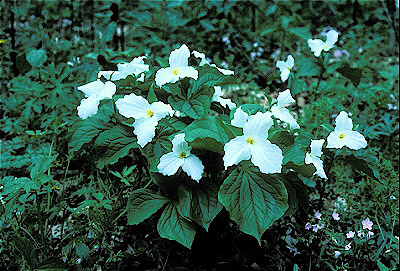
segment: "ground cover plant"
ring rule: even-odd
[[[1,64],[0,255],[0,268],[6,270],[368,270],[397,270],[399,249],[398,123],[398,3],[394,1],[337,1],[315,2],[255,1],[68,1],[62,2],[34,1],[14,1],[0,4],[2,15],[0,35]]]

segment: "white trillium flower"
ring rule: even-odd
[[[261,172],[269,174],[270,173],[280,173],[281,171],[283,157],[281,149],[267,140],[268,135],[268,131],[273,124],[273,121],[270,114],[258,112],[254,115],[248,117],[248,121],[243,125],[243,136],[239,136],[229,141],[224,147],[225,154],[223,158],[225,168],[237,164],[242,161],[251,159],[252,163],[259,168]]]
[[[278,101],[276,105],[272,106],[271,111],[274,116],[282,121],[286,122],[286,123],[290,124],[291,129],[299,129],[300,127],[294,118],[290,113],[288,109],[284,107],[295,102],[295,101],[291,95],[290,90],[288,89],[278,94],[277,102]]]
[[[157,167],[161,174],[169,176],[173,175],[177,172],[180,167],[193,179],[197,181],[201,179],[204,168],[200,159],[195,155],[190,153],[191,149],[186,141],[184,140],[185,134],[182,133],[175,136],[172,142],[173,145],[172,152],[165,154],[160,158],[160,162]]]
[[[190,52],[188,47],[184,44],[178,49],[176,49],[171,52],[169,58],[169,67],[159,69],[156,74],[155,79],[156,84],[160,87],[167,83],[173,83],[177,82],[181,78],[189,77],[194,79],[198,79],[198,72],[195,68],[188,66],[188,59],[190,56]]]
[[[215,93],[214,94],[212,98],[212,101],[215,101],[220,103],[223,107],[228,106],[229,109],[231,110],[236,107],[236,104],[231,101],[231,99],[225,98],[227,99],[223,98],[222,99],[223,93],[221,86],[214,86]]]
[[[330,133],[327,139],[328,145],[327,143],[327,148],[336,148],[338,149],[346,146],[351,149],[357,150],[363,148],[367,147],[367,142],[362,134],[356,131],[352,131],[353,127],[352,120],[348,116],[348,115],[345,111],[341,111],[339,115],[335,118],[335,127],[334,131]]]
[[[319,57],[322,51],[322,50],[327,51],[328,51],[335,46],[334,45],[337,41],[338,40],[339,32],[338,32],[334,30],[330,30],[326,35],[327,36],[327,40],[325,42],[319,39],[310,39],[307,41],[310,48],[316,57]]]
[[[115,94],[116,90],[116,86],[114,83],[110,82],[103,83],[100,79],[95,81],[76,88],[81,91],[85,94],[86,98],[82,100],[80,105],[77,108],[79,118],[85,119],[88,117],[92,116],[97,113],[98,109],[98,104],[99,106],[101,100],[106,99],[111,99],[114,94]]]
[[[327,177],[324,171],[323,165],[323,161],[321,160],[322,150],[322,146],[326,140],[322,139],[320,140],[312,140],[311,143],[311,151],[310,153],[306,153],[305,162],[307,164],[312,164],[315,166],[316,170],[315,174],[321,177],[322,178],[327,179]]]
[[[206,64],[212,67],[214,67],[218,69],[222,74],[227,75],[234,75],[234,71],[225,69],[219,68],[214,64],[211,63],[206,57],[204,53],[201,53],[197,51],[193,51],[192,53],[196,58],[200,58],[201,60],[199,64],[199,66],[202,66]]]
[[[241,109],[241,107],[237,108],[233,116],[233,118],[231,122],[232,125],[234,126],[243,128],[244,126],[247,122],[249,118],[249,115]]]
[[[102,75],[105,79],[115,81],[123,79],[132,74],[136,76],[136,78],[139,74],[141,76],[136,80],[143,82],[144,80],[144,73],[142,72],[145,72],[149,70],[149,65],[145,64],[143,59],[147,57],[144,56],[135,58],[130,62],[129,63],[117,64],[118,70],[119,71],[101,71],[97,74],[99,79]]]
[[[287,80],[294,65],[294,58],[290,55],[289,55],[286,62],[284,61],[277,61],[276,66],[277,67],[280,69],[281,74],[281,78],[282,82],[285,82]]]
[[[116,106],[120,114],[128,118],[134,117],[135,121],[133,125],[134,129],[134,133],[138,139],[138,144],[143,147],[152,140],[155,135],[155,129],[157,125],[159,120],[160,120],[168,115],[172,116],[174,112],[171,106],[160,102],[156,102],[149,104],[147,100],[141,96],[137,96],[133,93],[120,99],[116,102]]]

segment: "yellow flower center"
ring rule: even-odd
[[[179,154],[179,158],[185,158],[187,156],[185,152],[183,152]]]
[[[292,69],[289,67],[287,67],[287,70],[290,71]]]
[[[255,140],[254,139],[249,137],[248,139],[247,137],[247,143],[250,144],[254,144],[255,142]]]
[[[151,110],[147,110],[146,113],[149,117],[152,117],[154,114],[155,113]]]
[[[329,46],[328,45],[324,45],[324,50],[328,50],[329,48]]]
[[[345,137],[345,133],[344,135],[343,133],[339,135],[339,138],[342,139]]]
[[[179,72],[178,69],[174,69],[173,71],[174,75],[178,75]]]
[[[313,157],[313,155],[311,154],[309,154],[309,157]]]

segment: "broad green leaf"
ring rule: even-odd
[[[36,249],[32,241],[30,240],[16,236],[12,239],[14,239],[15,248],[20,252],[24,259],[30,266],[34,266],[37,262],[36,253]]]
[[[249,166],[246,168],[243,166],[232,171],[221,186],[219,194],[219,199],[222,204],[228,211],[231,217],[238,225],[241,230],[246,233],[255,237],[260,242],[262,236],[266,229],[270,227],[276,220],[283,216],[288,208],[288,196],[287,191],[283,183],[276,178],[270,175],[262,174],[253,166]]]
[[[127,209],[128,211],[127,215],[128,221],[128,225],[134,225],[138,224],[142,222],[153,214],[169,201],[169,199],[163,196],[157,192],[147,189],[142,188],[134,191],[129,197],[127,205]]]
[[[30,65],[35,68],[40,67],[44,64],[47,59],[47,57],[46,53],[44,49],[38,49],[40,50],[33,49],[27,53],[26,58]]]
[[[285,214],[286,216],[290,216],[294,214],[299,208],[306,212],[308,211],[309,203],[309,194],[306,186],[303,182],[297,175],[296,173],[292,172],[288,172],[287,174],[281,175],[279,179],[284,183],[286,188],[288,192],[289,202],[289,207]]]
[[[111,41],[113,37],[116,30],[117,26],[116,22],[110,22],[107,26],[104,32],[103,33],[103,40],[106,42]]]
[[[260,34],[261,36],[265,36],[270,34],[274,32],[274,30],[275,32],[277,28],[275,27],[267,27],[269,28],[265,28]]]
[[[283,153],[284,157],[283,160],[283,164],[287,164],[288,162],[292,162],[297,165],[303,165],[305,162],[305,153],[301,148],[299,145],[295,144],[290,147],[286,148],[283,149]]]
[[[281,24],[284,29],[287,29],[289,25],[289,23],[295,20],[295,18],[293,17],[281,16]]]
[[[154,84],[151,84],[147,97],[147,101],[150,103],[152,103],[158,101],[157,97],[154,90]]]
[[[290,33],[294,34],[299,37],[305,40],[311,39],[312,37],[312,35],[309,29],[310,28],[304,27],[292,27],[287,29]]]
[[[128,129],[121,125],[117,125],[110,129],[104,131],[100,133],[94,144],[105,149],[105,153],[102,153],[97,163],[97,167],[101,169],[106,165],[115,163],[121,158],[129,154],[129,151],[134,148],[139,148],[137,141],[133,134],[133,130],[129,127]]]
[[[179,111],[194,119],[198,119],[205,115],[209,112],[211,104],[211,99],[210,95],[194,95],[190,99],[184,98],[177,96],[169,96],[168,101],[174,109],[174,110]]]
[[[76,248],[75,246],[76,252],[80,258],[85,258],[90,255],[90,250],[88,246],[80,241],[77,241],[76,244]]]
[[[258,112],[266,112],[264,106],[256,104],[242,104],[244,105],[240,105],[238,108],[240,107],[241,109],[249,115],[253,115],[257,113]],[[235,111],[236,113],[237,108],[235,108],[235,109],[231,111],[230,115],[230,119],[232,120],[234,116]]]
[[[59,258],[54,256],[50,256],[52,257],[47,258],[39,263],[33,268],[34,270],[35,271],[57,271],[68,270],[68,266]]]
[[[204,65],[199,68],[199,76],[197,80],[193,83],[192,87],[189,91],[189,98],[196,93],[201,92],[210,87],[217,86],[222,86],[236,83],[236,79],[232,76],[228,76],[223,74],[215,67],[213,67],[208,65]],[[213,95],[214,91],[205,93],[203,93],[209,95],[209,94]]]
[[[161,237],[166,238],[170,240],[174,240],[187,247],[187,248],[191,248],[194,239],[195,233],[195,228],[193,223],[181,216],[178,212],[177,203],[175,202],[169,202],[165,208],[158,222],[157,228],[159,233]]]
[[[321,71],[321,67],[317,64],[310,58],[302,57],[297,57],[295,60],[295,64],[297,68],[297,74],[296,74],[298,77],[303,76],[316,76],[320,75]]]
[[[355,87],[357,87],[362,77],[362,69],[358,68],[351,68],[348,62],[344,62],[337,70],[340,74],[347,78],[352,82]]]
[[[292,95],[295,95],[299,93],[303,92],[307,90],[307,86],[306,81],[305,81],[301,79],[297,79],[293,81],[293,84],[291,89],[292,93]]]

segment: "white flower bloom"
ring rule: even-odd
[[[315,174],[321,177],[322,178],[327,179],[327,177],[324,171],[323,165],[323,161],[321,160],[322,150],[322,146],[326,140],[322,139],[320,140],[312,140],[311,143],[310,148],[311,146],[311,151],[310,153],[306,153],[305,162],[307,164],[312,164],[315,166],[316,170]]]
[[[176,49],[171,52],[169,58],[169,67],[159,69],[156,74],[155,79],[156,84],[161,87],[163,85],[167,83],[173,83],[177,82],[180,78],[190,77],[194,79],[198,79],[198,71],[192,67],[188,66],[188,59],[190,56],[190,52],[188,47],[184,44],[178,49]]]
[[[267,140],[268,135],[268,131],[273,124],[273,121],[270,114],[259,112],[249,117],[247,122],[243,127],[244,136],[239,136],[226,143],[224,147],[225,154],[223,158],[225,168],[237,164],[243,160],[247,160],[251,158],[252,163],[259,168],[262,173],[280,173],[281,171],[283,157],[281,149]]]
[[[335,123],[335,130],[328,135],[327,141],[328,143],[327,148],[341,148],[345,145],[351,149],[357,150],[361,148],[365,148],[367,146],[367,142],[362,134],[356,131],[352,131],[353,126],[352,121],[348,116],[347,112],[342,111],[336,118]]]
[[[295,102],[295,101],[291,95],[290,90],[288,89],[279,94],[277,99],[278,101],[276,105],[272,106],[271,111],[274,116],[282,121],[286,122],[286,123],[290,124],[291,129],[299,129],[300,127],[297,123],[293,116],[290,113],[288,109],[284,107],[290,104]]]
[[[190,153],[191,149],[188,145],[188,143],[184,140],[185,134],[182,133],[175,136],[172,142],[173,145],[172,152],[165,154],[160,158],[160,162],[157,168],[158,168],[159,172],[165,175],[169,176],[173,175],[177,172],[180,167],[193,179],[197,181],[201,179],[204,168],[200,159],[196,156]]]
[[[91,116],[97,113],[99,104],[101,100],[106,99],[111,99],[114,94],[115,94],[116,90],[116,86],[114,83],[110,82],[103,83],[100,79],[95,81],[76,88],[81,91],[85,94],[86,98],[82,100],[80,105],[77,108],[78,112],[78,116],[83,119]]]
[[[122,64],[117,64],[118,70],[119,71],[100,71],[98,74],[98,79],[102,76],[108,80],[116,81],[119,80],[124,79],[128,76],[132,74],[136,76],[141,75],[137,80],[143,82],[144,80],[144,76],[143,72],[148,71],[149,69],[149,65],[145,64],[144,65],[144,60],[145,56],[141,56],[143,57],[138,57],[133,59],[131,62]]]
[[[212,102],[213,101],[219,102],[223,107],[229,106],[227,107],[231,110],[236,107],[236,104],[231,101],[231,99],[227,99],[223,98],[222,99],[223,93],[221,86],[214,86],[215,93],[214,94],[212,98]]]
[[[225,69],[218,68],[215,64],[211,64],[211,63],[206,57],[204,53],[201,53],[197,51],[192,51],[193,55],[197,58],[200,58],[201,60],[199,66],[202,66],[206,64],[216,68],[223,74],[226,75],[234,75],[234,71]]]
[[[277,61],[276,66],[277,67],[280,69],[281,74],[281,78],[282,82],[285,82],[287,80],[294,65],[294,58],[290,55],[289,55],[286,62],[282,61]]]
[[[341,254],[341,252],[339,251],[334,251],[334,258],[338,258]]]
[[[133,93],[120,99],[116,102],[116,106],[120,114],[128,118],[134,117],[135,121],[133,125],[134,129],[134,133],[138,139],[138,144],[143,147],[152,140],[155,135],[155,129],[157,125],[159,120],[160,120],[168,115],[172,116],[174,112],[170,105],[165,104],[161,102],[156,102],[149,104],[147,100],[140,96],[137,96]]]
[[[326,42],[323,41],[319,39],[310,39],[307,41],[310,48],[316,57],[319,57],[322,51],[322,50],[327,51],[328,51],[335,46],[334,45],[337,41],[338,40],[339,32],[338,32],[334,30],[331,30],[326,34],[327,38]]]
[[[232,125],[234,126],[243,128],[244,126],[247,122],[249,118],[249,115],[245,112],[239,107],[240,108],[237,108],[233,116],[233,118],[231,122]]]

